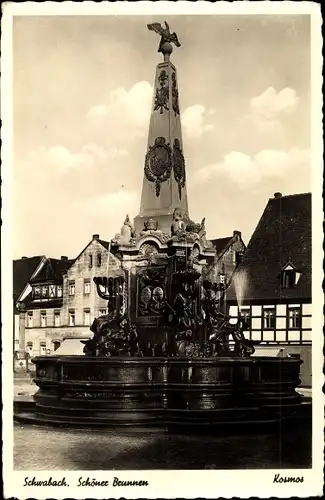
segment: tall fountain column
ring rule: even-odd
[[[155,31],[162,37],[158,50],[163,56],[163,61],[156,66],[154,85],[154,91],[148,137],[147,150],[145,158],[142,190],[139,215],[134,219],[135,232],[139,232],[143,229],[144,223],[149,217],[158,222],[158,229],[170,233],[174,212],[176,208],[188,217],[188,207],[186,181],[185,162],[183,152],[178,85],[176,68],[170,60],[173,49],[171,42],[180,47],[176,34],[164,29],[157,23],[148,26],[149,30]]]

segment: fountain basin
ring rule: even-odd
[[[122,358],[118,357],[96,358],[81,356],[42,356],[32,359],[36,366],[35,384],[40,388],[34,396],[35,408],[31,417],[17,413],[16,418],[34,422],[63,425],[102,426],[144,426],[189,425],[200,426],[217,424],[276,421],[299,416],[302,398],[295,390],[300,384],[299,375],[300,359],[296,358],[167,358]]]

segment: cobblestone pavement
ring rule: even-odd
[[[280,437],[273,433],[225,436],[221,433],[206,435],[190,435],[168,434],[163,432],[144,430],[133,431],[79,430],[53,429],[28,425],[14,425],[14,467],[18,470],[132,470],[167,469],[202,469],[206,468],[225,469],[250,469],[307,468],[311,466],[311,430],[304,428],[297,428],[286,432]]]

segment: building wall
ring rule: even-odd
[[[294,301],[286,304],[243,305],[240,309],[242,313],[248,313],[250,320],[250,329],[245,333],[248,339],[263,341],[263,343],[290,344],[307,344],[311,343],[311,303],[307,304],[302,304]],[[290,327],[289,313],[290,309],[299,309],[301,312],[301,327],[296,328]],[[267,328],[265,318],[265,311],[273,310],[275,316],[274,327]],[[234,318],[238,318],[238,311],[239,307],[236,305],[230,305],[229,310],[229,314]]]
[[[18,351],[19,349],[19,341],[20,337],[19,332],[19,313],[15,313],[14,316],[14,351]]]
[[[99,297],[93,280],[94,276],[107,276],[109,271],[120,267],[120,262],[101,245],[97,240],[93,240],[68,271],[63,281],[63,304],[61,308],[44,308],[41,303],[38,309],[27,309],[25,325],[25,340],[26,350],[33,356],[54,352],[55,343],[63,341],[65,337],[92,337],[90,326],[94,319],[107,311],[107,302]],[[75,326],[71,325],[69,321],[69,311],[75,311]],[[19,340],[19,314],[15,323],[15,334]],[[55,313],[60,313],[60,325],[55,327]],[[42,312],[46,315],[46,327],[42,326],[41,320]],[[75,287],[73,296],[69,292],[69,286],[73,282]],[[85,282],[89,282],[89,293],[85,293]],[[98,253],[102,256],[100,266],[97,260]],[[93,263],[90,267],[90,255],[93,255]],[[88,318],[84,314],[85,310],[90,312]],[[32,313],[32,325],[28,320]]]
[[[280,304],[244,305],[240,308],[241,314],[249,313],[250,321],[250,328],[243,333],[247,339],[261,341],[261,346],[273,348],[278,346],[286,349],[289,354],[299,354],[303,362],[300,375],[302,385],[310,387],[312,379],[311,352],[312,330],[312,304],[296,302],[293,301],[287,304]],[[301,327],[296,328],[290,327],[290,317],[289,312],[291,308],[300,310],[301,314]],[[275,315],[274,328],[266,328],[264,311],[274,310]],[[236,305],[229,305],[229,313],[234,322],[237,320],[239,307]]]
[[[233,273],[237,266],[236,255],[238,252],[242,252],[246,249],[241,239],[235,240],[224,253],[220,256],[217,255],[215,261],[215,268],[218,274],[223,273],[227,276],[227,281],[230,281]]]
[[[85,323],[85,311],[89,311],[89,325],[93,322],[94,318],[98,317],[102,311],[107,309],[107,302],[101,298],[97,293],[96,286],[93,281],[93,277],[107,276],[109,271],[120,268],[120,262],[101,245],[98,241],[94,240],[80,256],[68,271],[63,283],[63,301],[62,312],[63,324],[68,327],[72,334],[78,334],[77,332],[83,331],[82,327],[87,326]],[[70,325],[69,314],[73,310],[75,314],[75,326]],[[69,293],[69,287],[74,283],[74,294]],[[99,266],[97,262],[97,256],[101,254],[101,265]],[[88,283],[89,293],[86,293],[85,287],[85,283]],[[90,256],[92,256],[92,265],[90,265]],[[89,326],[86,330],[89,330]]]

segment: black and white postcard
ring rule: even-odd
[[[4,498],[189,498],[308,497],[322,495],[324,433],[323,363],[322,100],[322,43],[320,6],[312,2],[82,2],[5,2],[2,20],[2,363]]]

